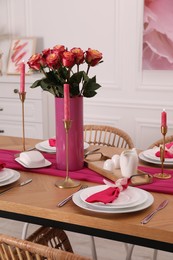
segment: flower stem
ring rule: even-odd
[[[89,63],[88,65],[86,74],[88,75],[90,67]]]

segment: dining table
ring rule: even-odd
[[[67,188],[59,188],[54,184],[58,181],[64,179],[64,177],[49,174],[49,167],[47,167],[47,172],[41,173],[33,170],[25,169],[19,170],[21,176],[19,182],[32,178],[32,182],[22,187],[16,187],[7,192],[0,194],[0,217],[9,219],[41,225],[61,228],[61,229],[112,240],[124,242],[165,251],[173,252],[173,195],[159,192],[150,192],[154,199],[152,205],[145,209],[134,212],[107,214],[108,213],[93,212],[79,207],[71,200],[62,207],[57,207],[58,203],[68,196],[77,191],[79,187]],[[0,151],[22,151],[22,138],[9,136],[0,136]],[[149,213],[155,209],[165,198],[169,201],[168,205],[155,216],[151,221],[146,224],[141,224],[141,220]],[[110,155],[122,153],[122,148],[110,147],[100,147],[100,150]],[[26,150],[32,147],[42,140],[38,139],[26,138],[25,143]],[[100,185],[94,181],[88,181],[82,178],[81,185],[86,184],[90,187]],[[0,191],[4,189],[4,187],[0,187]],[[14,160],[14,155],[10,157]],[[88,149],[94,148],[90,146]],[[140,162],[141,166],[144,163]]]

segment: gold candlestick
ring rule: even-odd
[[[171,175],[167,173],[164,173],[164,169],[165,153],[165,138],[167,131],[167,127],[161,126],[161,132],[163,136],[163,144],[164,145],[160,146],[160,152],[161,168],[161,173],[158,173],[153,176],[160,179],[167,179],[171,178]]]
[[[24,116],[24,103],[26,96],[26,92],[19,92],[19,97],[21,101],[22,105],[22,137],[23,151],[27,150],[25,148],[25,131]]]
[[[66,133],[66,175],[65,180],[56,182],[55,185],[60,188],[71,188],[76,187],[80,185],[80,182],[79,181],[75,181],[70,178],[69,175],[69,151],[68,147],[69,141],[68,142],[69,135],[68,137],[69,133],[69,130],[71,126],[71,120],[64,120],[64,126]]]

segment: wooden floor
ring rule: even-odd
[[[97,250],[98,260],[125,260],[126,258],[126,250],[124,244],[124,243],[117,242],[99,238],[95,238],[96,246]],[[73,248],[75,252],[85,256],[87,256],[91,257],[90,242],[90,237],[88,236],[70,232],[67,232]],[[23,225],[23,223],[15,221],[7,220],[0,218],[0,233],[3,233],[11,235],[18,237],[21,237],[21,233]],[[132,258],[132,260],[152,260],[153,253],[152,249],[135,246]],[[170,253],[165,252],[161,251],[158,251],[158,256],[157,260],[171,260],[173,259],[173,255]],[[32,233],[34,230],[38,228],[38,226],[34,225],[29,225],[29,227],[28,234]]]

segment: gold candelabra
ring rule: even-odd
[[[165,153],[165,138],[167,131],[167,127],[165,126],[161,126],[161,132],[163,136],[163,145],[160,146],[160,152],[161,168],[161,173],[158,173],[153,176],[160,179],[167,179],[171,178],[171,175],[168,173],[164,173],[164,169]]]
[[[22,137],[23,151],[27,150],[25,148],[25,129],[24,114],[24,103],[26,96],[26,92],[19,92],[19,97],[21,101],[22,105]]]
[[[64,126],[66,133],[66,175],[65,180],[56,182],[55,185],[60,188],[71,188],[76,187],[80,185],[80,182],[74,180],[69,177],[69,147],[68,149],[69,141],[69,130],[71,126],[72,121],[70,120],[64,120]]]

